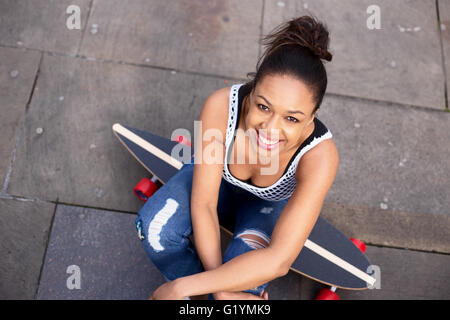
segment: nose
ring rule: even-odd
[[[262,123],[261,128],[265,131],[265,135],[271,139],[278,138],[280,137],[280,131],[279,117],[276,115],[271,115],[267,120]]]

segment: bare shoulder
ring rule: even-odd
[[[295,176],[298,182],[310,177],[314,179],[319,175],[325,176],[325,179],[333,181],[338,169],[339,161],[339,156],[338,151],[333,139],[326,139],[314,147],[303,155],[298,165]]]
[[[229,111],[228,110],[229,102],[229,98],[231,87],[224,87],[213,92],[206,100],[200,114],[200,119],[199,119],[202,123],[203,130],[212,129],[212,128],[217,129],[221,132],[223,137],[225,137],[226,129],[227,128]]]
[[[206,100],[200,114],[201,128],[201,134],[196,136],[194,144],[201,147],[195,150],[195,163],[193,176],[191,200],[191,209],[194,213],[197,208],[207,207],[214,211],[217,208],[219,191],[222,178],[223,167],[223,156],[225,153],[225,143],[226,131],[228,120],[228,100],[229,88],[222,88],[212,93]],[[213,153],[222,157],[219,161],[202,161],[204,154],[210,154],[204,150],[218,150]],[[208,130],[214,130],[213,135],[204,135]],[[216,133],[219,129],[219,134]]]
[[[218,113],[228,114],[228,108],[227,108],[229,101],[229,97],[231,89],[231,87],[224,87],[213,92],[207,99],[203,108],[204,109],[208,109],[207,111],[213,110],[214,111]]]

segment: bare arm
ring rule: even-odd
[[[286,274],[279,263],[280,259],[277,259],[278,255],[274,250],[267,248],[253,250],[238,256],[217,268],[190,276],[176,279],[178,291],[182,292],[181,296],[185,296],[200,295],[208,293],[227,292],[234,292],[246,290],[253,288]]]
[[[303,247],[316,222],[322,208],[324,200],[334,181],[338,169],[339,159],[338,152],[333,140],[329,139],[324,141],[306,153],[301,159],[297,169],[295,177],[297,181],[296,187],[282,214],[279,218],[272,233],[271,246],[278,251],[282,259],[283,269],[288,269],[295,260]]]
[[[220,229],[217,211],[218,195],[222,178],[223,162],[223,155],[220,160],[220,150],[224,156],[225,146],[224,147],[225,135],[228,117],[228,110],[227,105],[229,90],[226,87],[213,93],[206,101],[199,118],[201,122],[202,129],[196,138],[195,145],[200,147],[195,150],[195,159],[191,199],[191,218],[192,222],[195,246],[200,259],[205,269],[210,270],[218,267],[222,264],[222,260],[220,240]],[[214,149],[217,150],[220,161],[212,161],[207,157],[210,153],[206,151]],[[218,134],[214,137],[203,142],[204,133],[213,130]]]

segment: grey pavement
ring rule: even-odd
[[[132,188],[146,172],[123,148],[112,133],[111,124],[119,122],[167,137],[178,127],[191,131],[206,98],[217,89],[246,81],[246,73],[255,71],[257,60],[263,51],[257,40],[285,20],[305,14],[313,14],[325,23],[330,31],[332,62],[326,64],[329,80],[328,90],[318,116],[332,132],[340,155],[339,172],[320,214],[346,235],[359,238],[368,244],[367,257],[381,270],[381,288],[356,292],[340,290],[342,299],[450,299],[450,116],[447,99],[450,58],[450,0],[379,0],[381,29],[369,30],[367,8],[374,2],[363,0],[302,0],[196,1],[182,0],[167,2],[155,0],[2,0],[0,4],[0,254],[0,299],[145,299],[165,280],[141,249],[134,227],[134,219],[142,204],[133,194]],[[322,285],[292,272],[268,285],[270,299],[312,299]],[[81,15],[81,29],[69,30],[66,25],[69,5],[78,5]],[[69,288],[70,266],[78,266],[81,274],[81,288]]]

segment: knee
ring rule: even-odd
[[[171,198],[167,198],[163,207],[144,217],[139,216],[136,220],[136,227],[139,239],[146,242],[151,250],[151,253],[161,253],[168,250],[171,251],[178,246],[182,244],[184,234],[180,234],[178,229],[183,227],[181,224],[177,225],[176,221],[168,225],[169,220],[176,214],[180,206],[178,202]]]
[[[270,242],[270,237],[268,236],[263,232],[258,230],[252,229],[248,229],[236,235],[236,238],[240,239],[247,245],[251,248],[254,249],[260,249],[268,247]]]

